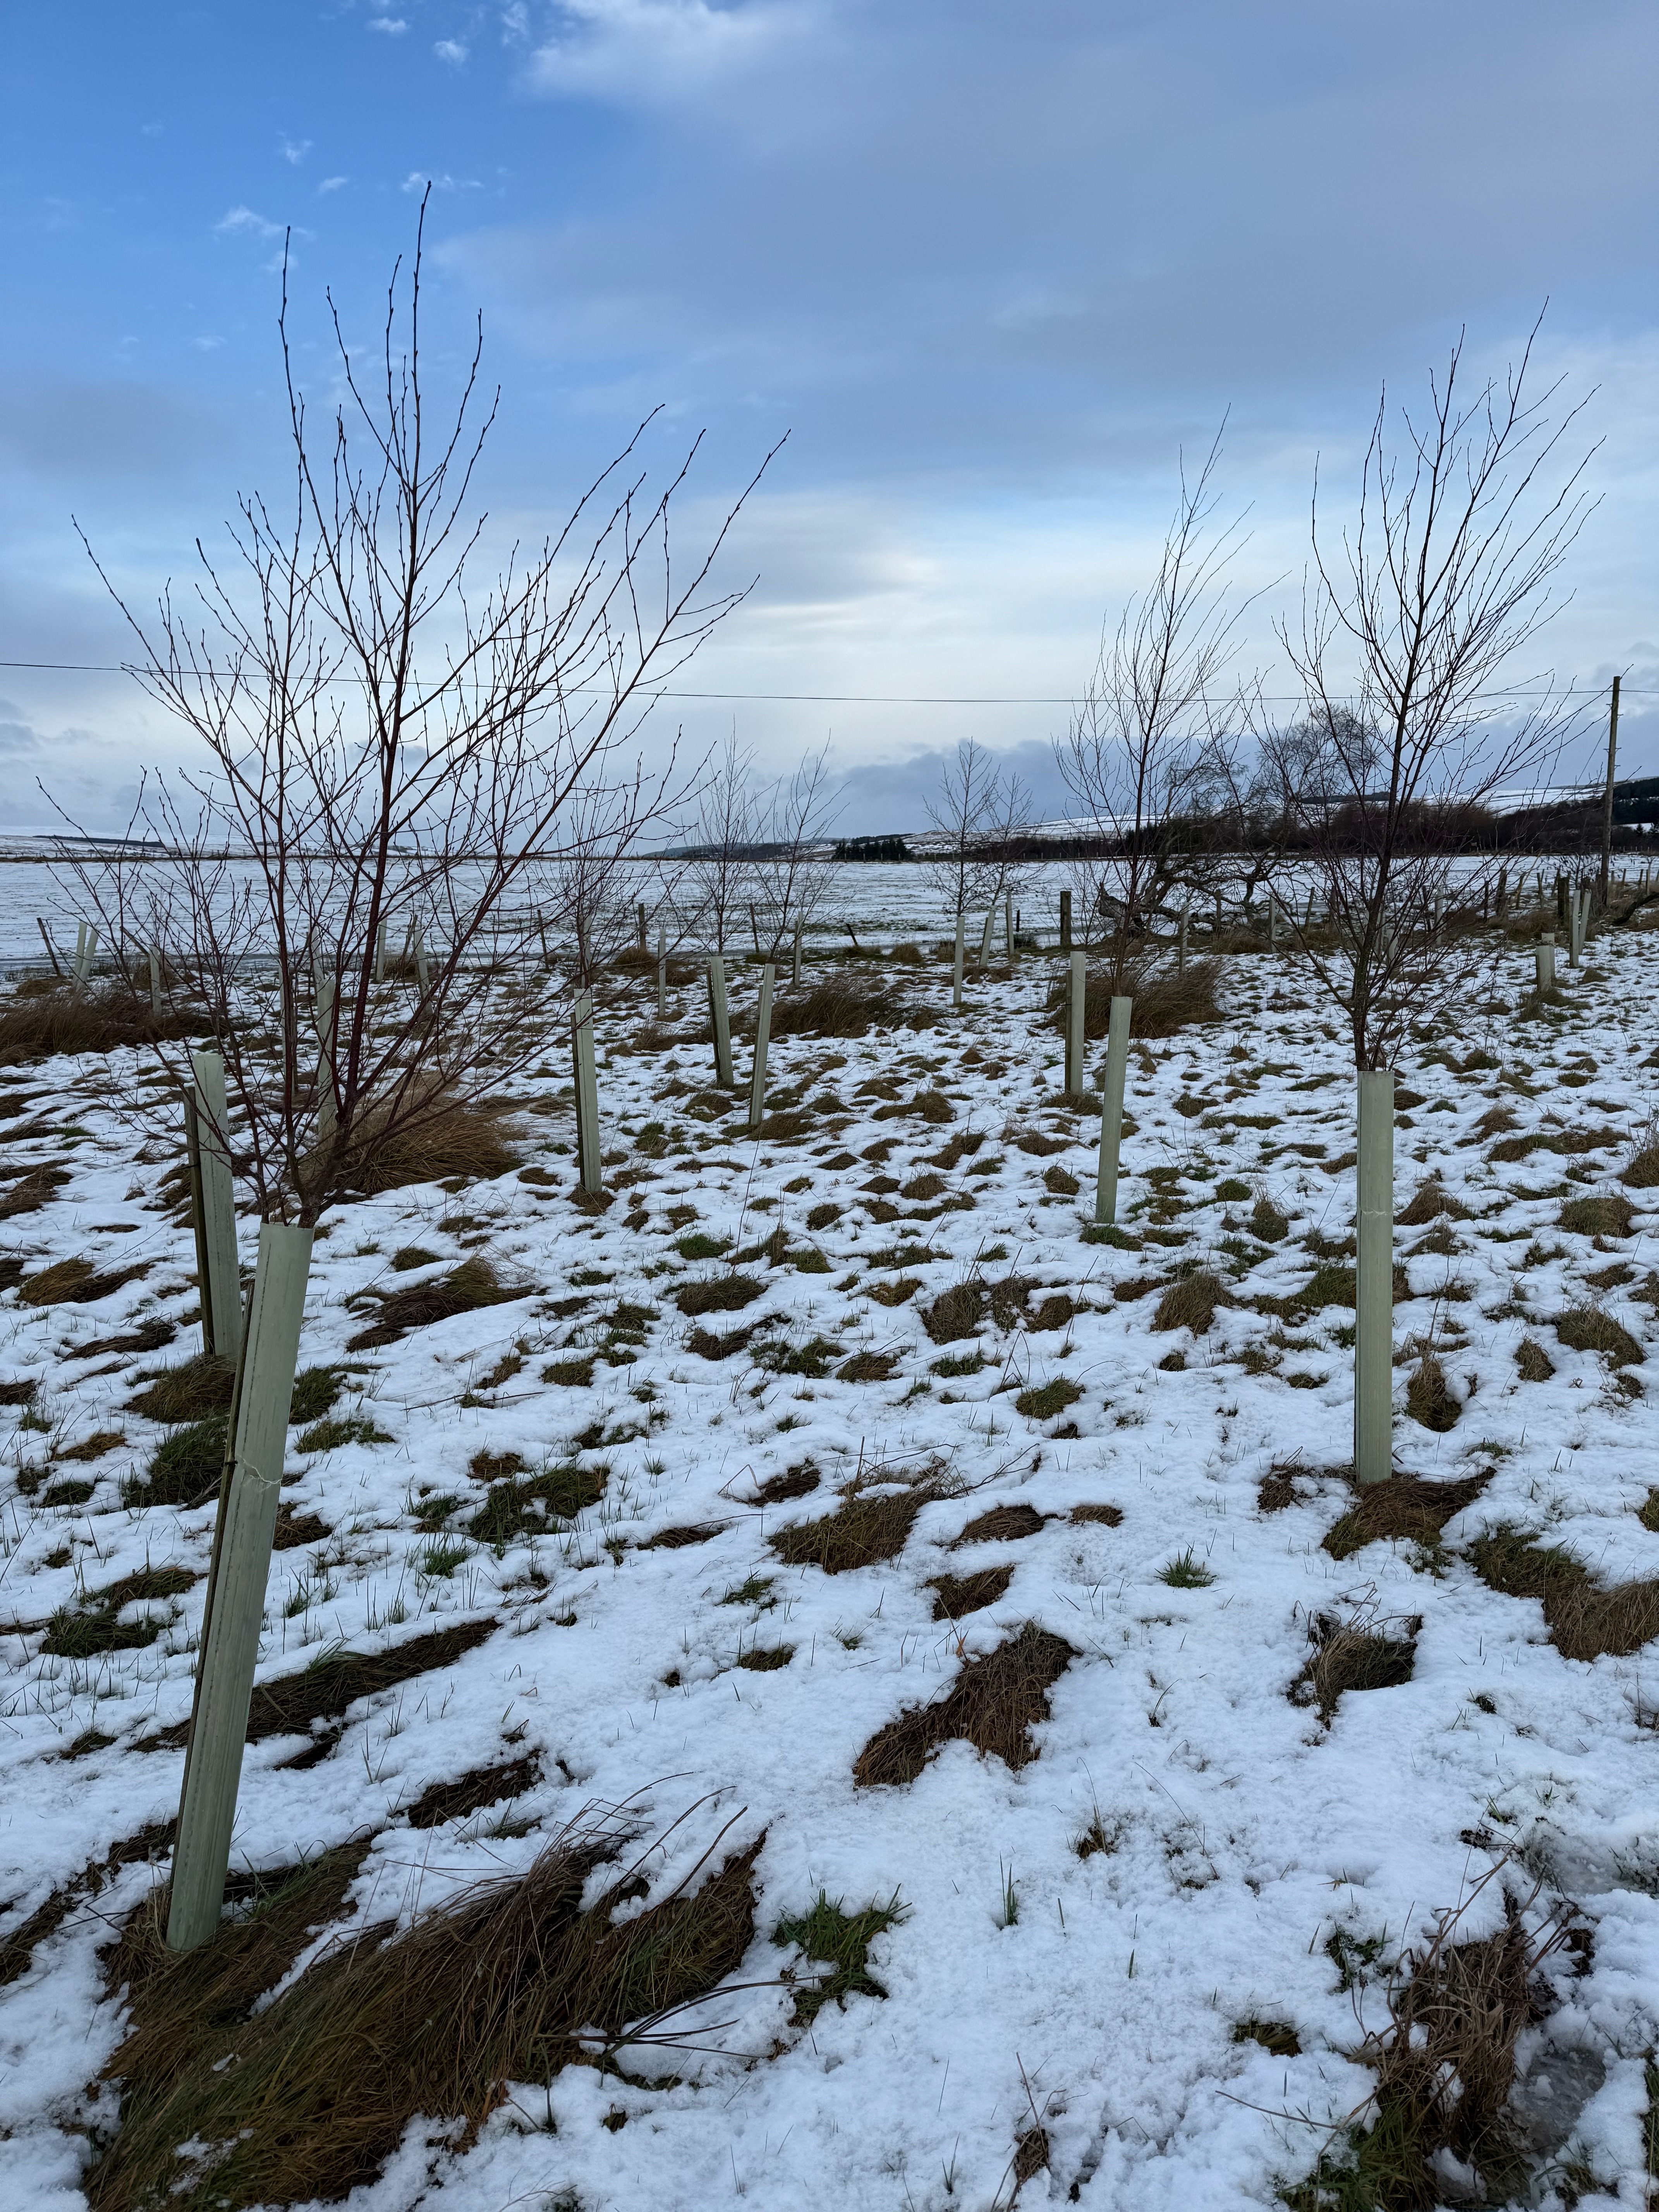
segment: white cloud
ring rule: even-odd
[[[308,139],[296,142],[283,137],[279,142],[282,153],[290,165],[299,165],[311,149],[313,143]]]
[[[222,337],[216,335],[197,337],[192,342],[196,348],[205,352],[218,349],[225,342]]]
[[[706,0],[562,0],[561,28],[532,58],[531,80],[536,88],[554,94],[578,94],[656,101],[679,100],[696,94],[717,81],[747,73],[802,39],[816,20],[816,10],[797,0],[759,0],[743,7],[714,7]]]
[[[528,10],[524,0],[510,0],[510,3],[502,9],[501,15],[503,44],[516,45],[524,43],[529,36],[529,21]]]
[[[469,50],[466,46],[452,40],[444,40],[435,43],[433,50],[437,58],[451,66],[459,68],[466,63]]]
[[[343,187],[350,181],[348,176],[337,174],[321,180],[317,188],[319,195],[328,194]]]
[[[214,227],[216,235],[246,234],[264,241],[283,236],[285,227],[280,223],[270,222],[246,206],[239,204],[229,210]]]
[[[434,191],[441,192],[477,191],[482,189],[482,180],[475,179],[457,179],[447,173],[432,176],[417,169],[410,172],[399,189],[405,194],[415,194],[430,185]]]
[[[153,122],[141,125],[141,135],[149,137],[158,137],[165,133],[165,125]]]
[[[406,20],[382,15],[368,19],[367,27],[370,30],[389,36],[398,36],[406,32],[409,27]]]

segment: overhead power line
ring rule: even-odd
[[[727,691],[660,688],[647,684],[638,687],[641,696],[654,699],[731,703],[880,704],[951,707],[1027,706],[1076,707],[1085,695],[933,695],[781,693],[765,691]],[[46,672],[137,674],[138,670],[128,664],[85,664],[0,659],[0,669]],[[1557,696],[1547,687],[1516,687],[1471,695],[1489,702]],[[1265,704],[1303,704],[1302,695],[1256,695]],[[1607,687],[1597,684],[1581,692],[1571,685],[1558,696],[1595,697]],[[610,692],[599,687],[571,687],[568,696],[608,696]],[[1659,688],[1623,687],[1624,696],[1659,696]],[[221,672],[210,669],[189,672],[192,675],[213,676]],[[348,678],[336,680],[358,682],[360,678]]]

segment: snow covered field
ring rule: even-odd
[[[1509,953],[1498,1000],[1410,1047],[1396,1158],[1398,1465],[1469,1489],[1443,1530],[1368,1542],[1351,1521],[1352,1082],[1337,1024],[1287,958],[1228,961],[1222,1020],[1133,1053],[1118,1244],[1087,1241],[1097,1120],[1065,1108],[1043,961],[971,985],[961,1018],[937,965],[901,981],[936,1025],[773,1044],[770,1137],[746,1139],[740,1102],[715,1094],[695,993],[679,992],[678,1041],[637,1051],[646,1000],[622,986],[599,1020],[609,1209],[574,1204],[568,1066],[556,1039],[515,1123],[529,1177],[402,1191],[336,1211],[316,1251],[301,1364],[343,1370],[323,1419],[295,1426],[258,1681],[283,1686],[320,1656],[416,1650],[420,1671],[298,1728],[270,1723],[246,1752],[234,1865],[266,1869],[366,1838],[336,1929],[412,1917],[483,1876],[520,1870],[584,1808],[627,1807],[655,1899],[753,1847],[753,1936],[721,1990],[658,2030],[679,2040],[520,2086],[461,2151],[428,2114],[354,2203],[368,2208],[951,2212],[1070,2201],[1105,2212],[1273,2206],[1365,2112],[1360,2024],[1385,2027],[1388,1968],[1504,1858],[1457,1932],[1467,1942],[1571,1901],[1575,1936],[1543,1968],[1513,2105],[1533,2174],[1517,2203],[1647,2204],[1649,2059],[1659,2034],[1659,1674],[1653,1644],[1565,1656],[1538,1600],[1495,1588],[1505,1526],[1566,1547],[1601,1591],[1659,1576],[1659,1465],[1644,1349],[1656,1340],[1655,1194],[1618,1179],[1648,1138],[1659,1048],[1659,950],[1641,935],[1597,941],[1564,1012],[1517,1018],[1531,952]],[[3,1811],[0,1985],[0,2164],[9,2204],[67,2208],[118,2104],[99,2075],[125,2032],[99,1954],[165,1872],[213,1510],[143,1503],[144,1471],[169,1431],[133,1407],[141,1380],[196,1352],[191,1242],[157,1196],[174,1158],[125,1111],[123,1058],[14,1070],[0,1094],[9,1167],[58,1163],[69,1179],[5,1226],[0,1324]],[[849,1915],[897,1905],[868,1948],[868,1987],[800,2018],[796,1999],[825,1968],[780,1934],[823,1893]],[[483,1257],[512,1296],[354,1351],[387,1294]],[[956,1688],[1023,1636],[1024,1703],[990,1724]],[[92,1303],[28,1304],[31,1277],[70,1256],[125,1279]],[[1337,1689],[1320,1656],[1355,1627],[1386,1646],[1388,1686]],[[427,1791],[500,1764],[510,1784],[449,1819]],[[1607,1351],[1572,1348],[1556,1324],[1582,1310],[1617,1322]],[[858,1564],[810,1528],[838,1512]]]

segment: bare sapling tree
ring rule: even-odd
[[[934,834],[916,849],[924,877],[952,921],[989,909],[1018,891],[1025,870],[1013,854],[1031,827],[1029,793],[1022,779],[1002,766],[988,750],[969,737],[945,761],[936,796],[925,802]]]
[[[1541,781],[1583,710],[1546,675],[1510,681],[1511,662],[1556,609],[1552,586],[1590,508],[1583,482],[1590,453],[1565,447],[1586,401],[1562,408],[1560,380],[1537,393],[1528,391],[1536,325],[1516,367],[1465,394],[1461,337],[1421,417],[1401,413],[1399,440],[1391,441],[1385,392],[1365,451],[1355,525],[1334,544],[1322,526],[1317,483],[1312,506],[1312,567],[1298,630],[1280,635],[1307,701],[1302,722],[1273,741],[1273,757],[1329,921],[1329,951],[1316,939],[1305,948],[1314,972],[1344,1012],[1357,1069],[1386,1067],[1409,1020],[1430,1015],[1464,986],[1468,956],[1455,919],[1479,904],[1483,884],[1500,863],[1470,848],[1470,826],[1503,785]]]
[[[1308,967],[1345,1013],[1357,1073],[1358,1154],[1354,1467],[1362,1486],[1392,1474],[1393,1060],[1409,1023],[1442,1012],[1471,981],[1468,938],[1455,927],[1454,895],[1468,899],[1486,862],[1464,854],[1468,827],[1500,783],[1536,775],[1576,718],[1549,684],[1519,713],[1509,667],[1552,611],[1551,587],[1589,508],[1582,482],[1589,455],[1565,450],[1583,405],[1555,410],[1559,381],[1534,398],[1526,389],[1536,325],[1516,366],[1464,397],[1460,337],[1443,377],[1431,378],[1429,408],[1391,440],[1384,394],[1365,450],[1356,523],[1336,547],[1322,527],[1316,483],[1312,509],[1313,563],[1298,634],[1281,633],[1306,696],[1306,718],[1294,741],[1310,789],[1302,809],[1328,920],[1325,936],[1304,935]]]
[[[779,779],[756,815],[757,842],[751,870],[752,899],[760,922],[761,950],[768,961],[776,961],[787,939],[806,926],[824,903],[841,868],[828,837],[837,805],[830,778],[828,741],[818,750],[806,754],[791,777]]]
[[[696,926],[714,951],[724,952],[734,927],[741,923],[752,895],[759,808],[754,787],[752,749],[739,745],[734,727],[698,790],[685,880],[696,915]]]
[[[1057,763],[1087,838],[1103,842],[1107,850],[1073,865],[1084,914],[1109,920],[1113,990],[1116,990],[1176,886],[1198,879],[1200,859],[1182,820],[1204,804],[1206,765],[1237,715],[1225,687],[1249,599],[1233,597],[1229,570],[1242,545],[1239,521],[1219,527],[1214,477],[1221,450],[1218,433],[1195,480],[1188,482],[1183,465],[1176,508],[1149,587],[1126,605],[1115,630],[1103,633],[1097,665],[1065,736],[1054,743]]]
[[[225,559],[203,549],[193,603],[164,593],[153,624],[120,604],[139,646],[135,672],[148,695],[201,744],[204,765],[147,786],[133,825],[169,848],[171,862],[143,871],[83,879],[114,941],[160,942],[200,994],[194,1015],[224,1056],[239,1152],[261,1217],[309,1224],[338,1196],[368,1185],[375,1151],[498,1094],[516,1067],[545,1050],[546,1020],[525,994],[542,970],[535,884],[548,855],[616,862],[672,802],[672,767],[647,775],[635,754],[656,693],[745,594],[716,586],[713,572],[746,490],[687,562],[678,557],[670,524],[698,443],[653,488],[641,457],[647,424],[589,482],[556,532],[477,581],[487,526],[474,488],[499,399],[480,388],[481,328],[451,405],[434,406],[422,356],[423,204],[412,264],[394,270],[371,374],[349,347],[331,297],[343,397],[318,434],[296,371],[285,270],[280,329],[291,437],[292,482],[283,506],[244,497]],[[376,988],[376,954],[389,925],[394,947],[418,928],[422,983],[414,994]]]

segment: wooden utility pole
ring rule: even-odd
[[[1610,854],[1613,819],[1616,749],[1620,687],[1620,678],[1616,674],[1612,682],[1606,783],[1597,904],[1599,910],[1605,911],[1608,902]]]

